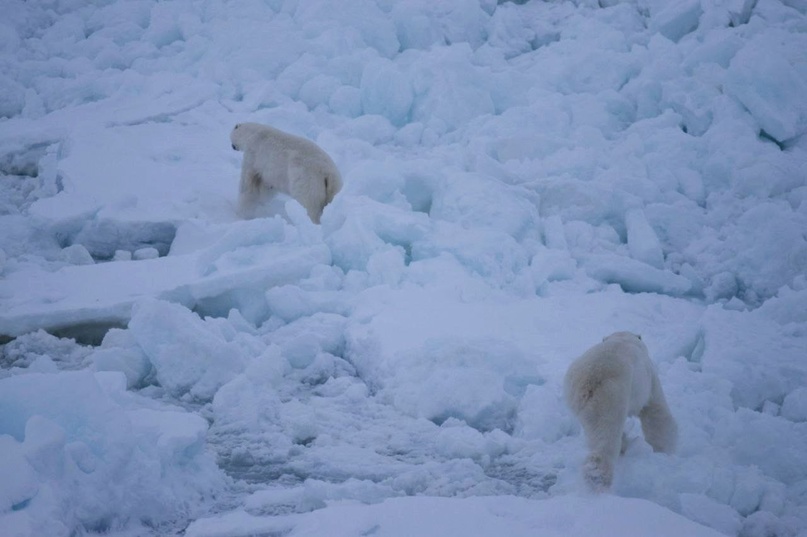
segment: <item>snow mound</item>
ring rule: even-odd
[[[502,496],[494,498],[473,498],[459,499],[418,497],[390,499],[375,505],[337,503],[309,514],[264,518],[241,512],[194,522],[185,534],[194,537],[239,537],[263,533],[281,533],[291,536],[314,535],[326,528],[334,536],[374,535],[393,537],[409,535],[430,536],[459,535],[484,537],[496,534],[504,534],[514,537],[539,534],[549,536],[650,536],[660,537],[667,536],[717,537],[723,534],[699,525],[647,501],[606,496],[594,499],[569,496],[538,500]]]
[[[177,524],[198,515],[200,509],[224,483],[224,478],[204,448],[207,423],[197,415],[147,402],[142,398],[125,392],[125,378],[119,373],[72,372],[57,374],[25,374],[0,380],[0,440],[3,447],[6,484],[0,497],[0,518],[6,535],[66,534],[75,526],[91,531],[107,531],[124,520],[147,527]]]

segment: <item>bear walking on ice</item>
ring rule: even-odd
[[[584,478],[591,489],[598,492],[608,490],[612,484],[614,466],[623,446],[623,427],[628,416],[639,416],[645,440],[657,451],[671,453],[675,448],[677,437],[677,426],[666,401],[655,366],[640,336],[627,332],[616,332],[588,350],[571,364],[564,378],[564,393],[567,404],[582,424],[589,451],[583,469]]]
[[[291,196],[303,206],[314,223],[319,223],[324,207],[331,202],[343,185],[338,169],[330,157],[312,141],[286,133],[272,127],[255,123],[240,123],[235,126],[231,133],[231,141],[233,149],[244,152],[239,191],[239,213],[246,218],[254,217],[257,206],[262,198],[280,192]]]

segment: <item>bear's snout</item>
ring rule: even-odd
[[[230,144],[232,145],[232,149],[237,151],[238,149],[235,144]]]

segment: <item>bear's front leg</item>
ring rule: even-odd
[[[239,187],[238,214],[243,218],[249,219],[255,216],[256,209],[261,197],[261,189],[262,177],[256,172],[252,171],[245,166],[242,170],[241,179]]]

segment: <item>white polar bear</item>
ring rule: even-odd
[[[319,223],[324,207],[331,202],[343,185],[338,169],[330,157],[312,141],[283,132],[272,127],[255,123],[240,123],[235,126],[231,133],[231,141],[233,149],[244,152],[239,191],[239,213],[246,218],[254,217],[259,201],[263,198],[281,192],[294,198],[305,208],[313,223]]]
[[[589,451],[583,470],[584,478],[593,491],[606,491],[612,485],[614,466],[623,445],[623,429],[627,416],[636,416],[640,418],[645,440],[657,451],[672,453],[677,441],[677,426],[666,401],[656,369],[640,336],[627,332],[616,332],[588,350],[571,364],[564,378],[564,393],[567,404],[582,424]]]

